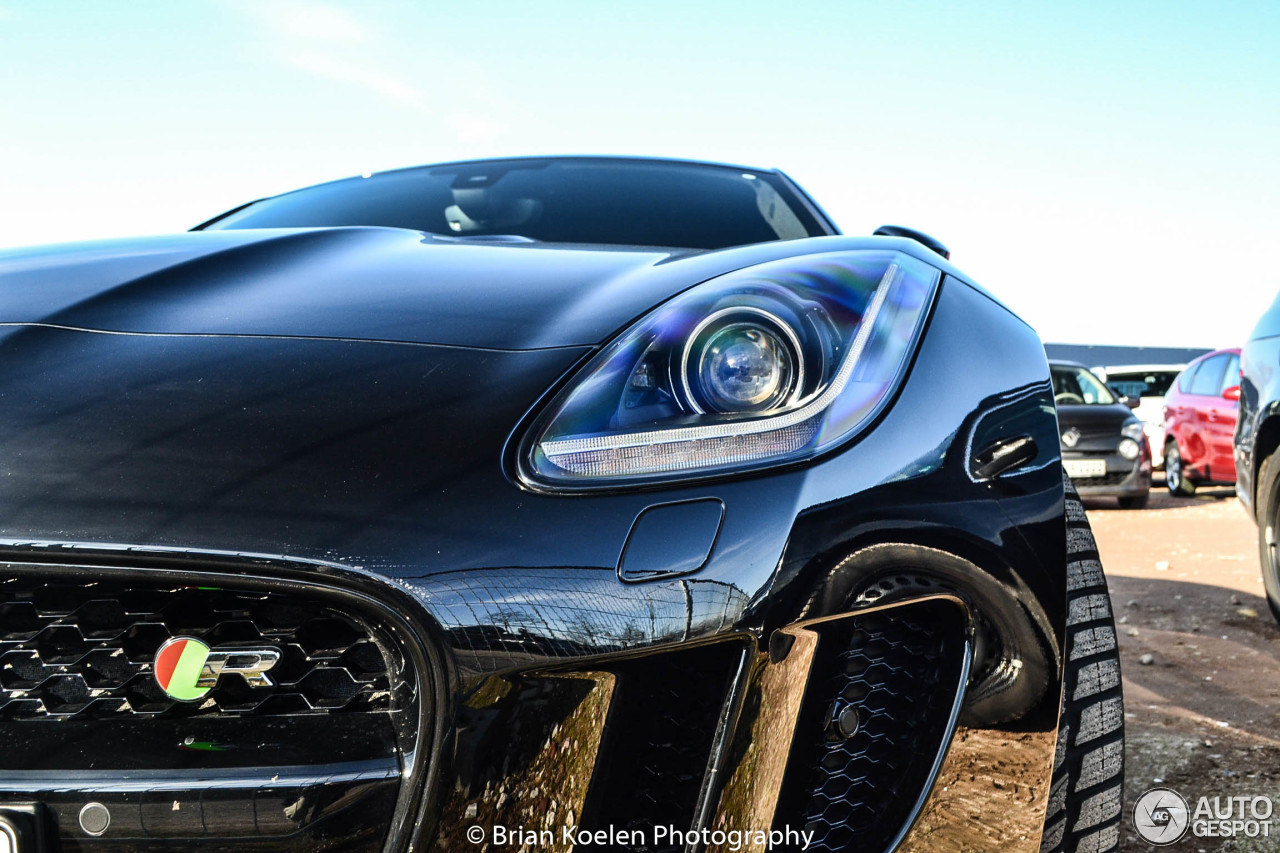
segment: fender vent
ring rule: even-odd
[[[954,719],[957,695],[967,665],[965,611],[953,602],[934,600],[907,605],[817,626],[821,636],[817,659],[803,705],[775,826],[814,832],[809,851],[886,850],[909,827],[930,787]]]

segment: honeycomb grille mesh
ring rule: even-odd
[[[794,778],[790,813],[814,836],[810,851],[885,850],[911,817],[926,786],[950,722],[963,661],[964,630],[959,609],[950,604],[935,602],[904,607],[856,619],[837,636],[823,637],[839,650],[826,660],[826,672],[812,686],[806,701],[807,728],[817,735],[793,757]],[[842,710],[854,708],[858,726],[851,736],[837,724]]]
[[[657,838],[657,826],[672,826],[684,830],[692,826],[719,721],[743,650],[735,643],[724,643],[628,661],[617,667],[618,686],[615,690],[601,774],[592,784],[597,805],[584,816],[584,829],[603,830],[610,826],[639,833],[644,840],[634,845],[599,847],[605,853],[680,853],[684,845],[665,844]]]
[[[388,664],[382,650],[359,620],[320,603],[281,593],[190,587],[140,586],[120,582],[42,583],[29,578],[0,577],[0,720],[78,719],[143,715],[193,716],[226,714],[253,715],[378,711],[390,709]],[[161,691],[151,672],[156,649],[173,636],[196,637],[211,646],[269,646],[279,649],[283,656],[269,674],[276,686],[253,688],[239,675],[225,674],[201,703],[176,703]]]

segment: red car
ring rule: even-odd
[[[1240,349],[1221,350],[1205,355],[1188,365],[1169,388],[1164,401],[1165,437],[1164,456],[1167,488],[1173,495],[1192,495],[1199,485],[1213,484],[1230,485],[1235,483],[1235,467],[1233,443],[1240,392]]]

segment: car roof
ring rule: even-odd
[[[1186,362],[1177,364],[1149,364],[1108,366],[1098,365],[1094,368],[1104,370],[1109,374],[1114,373],[1170,372],[1178,372],[1186,368]]]
[[[1228,354],[1241,355],[1241,348],[1225,348],[1210,352],[1198,357],[1190,362],[1184,367],[1183,372],[1191,369],[1197,366],[1204,361],[1218,355]]]
[[[651,164],[702,167],[759,173],[779,173],[775,168],[762,168],[704,160],[621,155],[525,155],[520,156],[437,162],[374,172],[373,175],[392,174],[401,172],[459,166],[514,164],[548,162],[609,163]]]
[[[1049,359],[1048,362],[1049,366],[1054,367],[1069,367],[1080,368],[1086,370],[1090,369],[1082,363],[1067,360],[1057,359]]]

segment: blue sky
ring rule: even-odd
[[[347,174],[441,160],[511,154],[614,153],[691,157],[783,168],[813,193],[847,233],[868,233],[883,222],[917,226],[952,246],[953,259],[1037,327],[1047,341],[1222,346],[1240,343],[1280,286],[1271,248],[1280,229],[1280,2],[1130,3],[701,2],[302,2],[298,0],[159,2],[0,2],[0,247],[180,230],[248,199]]]

